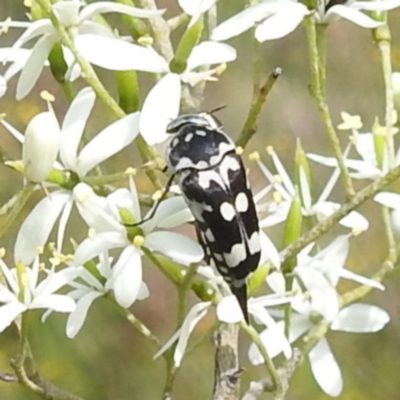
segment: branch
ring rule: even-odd
[[[293,352],[291,359],[285,361],[284,365],[278,369],[278,373],[282,381],[283,389],[281,397],[274,396],[274,400],[284,399],[285,394],[289,388],[289,382],[292,376],[299,364],[301,360],[301,353],[299,349],[295,348],[294,347]],[[271,392],[273,389],[273,383],[270,378],[266,378],[259,381],[254,381],[250,382],[249,388],[245,394],[242,398],[242,400],[256,400],[262,393],[267,392]]]
[[[17,382],[42,398],[46,400],[85,400],[56,386],[42,378],[37,369],[33,359],[28,340],[28,324],[29,312],[25,312],[21,317],[20,336],[19,350],[15,359],[10,361],[10,364],[14,370],[15,374],[14,380],[9,379],[8,381]]]
[[[337,224],[341,219],[366,201],[371,198],[381,190],[393,182],[400,177],[400,166],[398,166],[391,170],[383,176],[355,194],[353,198],[347,203],[343,204],[341,208],[329,217],[317,224],[308,232],[295,242],[284,249],[280,254],[282,263],[294,256],[306,246],[317,239]]]
[[[323,62],[324,54],[320,55],[321,49],[317,48],[325,42],[317,36],[324,35],[325,31],[316,29],[316,21],[314,15],[310,15],[305,18],[305,27],[307,35],[309,50],[311,81],[311,92],[317,102],[320,114],[333,149],[341,174],[342,180],[348,196],[351,200],[355,193],[350,175],[347,167],[344,162],[344,159],[340,144],[331,116],[328,104],[326,100],[325,91],[325,66]]]
[[[240,376],[241,370],[239,366],[238,355],[238,348],[239,326],[236,324],[222,324],[214,336],[214,344],[216,348],[215,359],[215,366],[214,385],[212,399],[215,400],[235,400],[239,399],[240,387]]]
[[[246,146],[257,130],[257,123],[260,113],[268,95],[272,89],[276,81],[282,73],[282,68],[275,68],[271,73],[265,82],[261,87],[254,87],[253,92],[253,100],[245,123],[239,137],[236,141],[236,145],[245,148]]]

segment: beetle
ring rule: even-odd
[[[247,289],[246,278],[258,268],[261,252],[259,223],[249,181],[241,157],[237,154],[235,144],[223,130],[221,123],[210,113],[202,112],[197,114],[186,114],[179,116],[168,124],[167,132],[173,135],[166,150],[167,165],[172,174],[169,185],[175,177],[181,189],[183,196],[195,219],[199,234],[200,241],[207,257],[211,259],[237,299],[242,310],[245,320],[249,322],[247,306]]]

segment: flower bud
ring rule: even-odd
[[[178,45],[175,55],[174,59],[171,61],[170,66],[171,71],[179,74],[185,72],[187,65],[187,61],[193,49],[198,43],[200,39],[203,29],[203,18],[202,16],[192,25],[190,25],[183,35]]]
[[[39,183],[45,180],[52,168],[57,157],[60,145],[61,133],[59,126],[54,114],[50,111],[41,113],[35,116],[29,123],[26,130],[22,157],[25,169],[24,173],[27,180],[34,183]]]
[[[295,156],[296,174],[296,183],[299,188],[300,192],[300,196],[302,204],[306,209],[310,209],[312,204],[310,189],[311,183],[311,174],[309,164],[305,153],[302,147],[299,139],[298,138]]]

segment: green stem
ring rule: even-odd
[[[113,300],[109,299],[113,305],[120,314],[125,317],[128,322],[141,334],[148,339],[154,344],[157,349],[160,349],[162,346],[159,340],[151,331],[148,327],[137,318],[128,310],[120,306]]]
[[[344,159],[340,144],[331,116],[325,95],[325,80],[325,69],[319,53],[318,44],[321,46],[324,42],[322,38],[318,39],[318,35],[325,35],[325,30],[317,30],[315,16],[311,15],[306,17],[304,21],[308,42],[310,63],[311,83],[311,93],[316,99],[321,117],[325,126],[326,131],[330,140],[341,174],[342,179],[349,199],[353,197],[355,193],[349,172],[344,162]]]
[[[240,134],[236,141],[236,145],[245,148],[250,140],[257,131],[257,122],[263,106],[269,93],[273,87],[277,79],[281,75],[282,71],[280,68],[275,68],[261,87],[257,86],[254,83],[253,90],[253,98],[252,102],[247,118]]]
[[[240,325],[243,330],[244,330],[254,343],[257,347],[263,357],[266,368],[271,378],[273,384],[274,396],[280,398],[282,397],[283,389],[281,380],[278,372],[264,345],[263,344],[258,333],[252,326],[242,322]]]
[[[127,15],[123,15],[123,19],[124,21],[127,25],[129,29],[130,34],[132,38],[137,39],[143,36],[148,34],[148,31],[146,23],[142,19]],[[133,1],[131,0],[116,0],[116,2],[122,4],[134,7],[135,5]]]
[[[13,205],[10,212],[6,214],[0,225],[0,238],[2,238],[5,233],[20,215],[21,211],[25,204],[28,200],[33,192],[34,186],[33,184],[27,183],[23,189],[18,193],[16,197],[13,197],[12,201]],[[8,208],[7,203],[4,207]],[[2,210],[3,212],[3,207]]]
[[[396,163],[395,156],[395,148],[393,132],[393,119],[395,107],[394,106],[394,96],[392,80],[391,46],[391,35],[389,26],[386,24],[373,30],[373,37],[377,44],[380,53],[385,89],[385,116],[386,138],[389,165],[390,169],[394,167]]]

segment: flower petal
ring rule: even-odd
[[[79,24],[79,10],[83,3],[80,1],[61,1],[53,4],[52,8],[55,15],[59,22],[66,27],[75,26]]]
[[[352,280],[363,285],[369,286],[375,288],[379,290],[385,290],[384,286],[379,282],[369,278],[356,274],[353,272],[343,268],[340,273],[341,278]]]
[[[342,331],[356,333],[364,333],[381,331],[390,320],[389,314],[381,308],[373,305],[363,304],[353,304],[341,310],[338,316],[332,324],[331,327],[332,330]]]
[[[60,218],[57,233],[56,250],[61,253],[66,229],[66,225],[67,225],[74,203],[71,194],[63,209]]]
[[[357,1],[351,4],[350,8],[366,10],[371,11],[387,11],[395,8],[400,7],[400,0],[385,0],[381,1]]]
[[[237,55],[235,48],[226,44],[210,41],[205,41],[194,47],[187,61],[187,70],[192,70],[200,66],[207,65],[219,64],[232,61],[236,59]]]
[[[179,112],[181,92],[181,83],[178,74],[167,74],[149,92],[145,100],[142,108],[139,126],[140,133],[149,145],[152,145],[164,142],[169,136],[166,132],[166,128],[169,122],[178,116]]]
[[[98,232],[118,232],[122,237],[125,233],[125,229],[115,214],[112,213],[107,199],[96,194],[90,186],[84,183],[80,183],[73,189],[73,195],[80,214],[83,219],[89,227],[93,228]],[[112,196],[116,196],[115,191]]]
[[[216,0],[178,0],[179,5],[183,9],[186,14],[193,16],[203,13],[207,11],[215,4]]]
[[[400,210],[400,194],[389,192],[381,192],[376,195],[375,194],[374,200],[380,204],[381,204],[394,210]]]
[[[287,348],[287,340],[284,333],[284,324],[282,320],[271,327],[261,332],[259,336],[269,356],[269,357],[273,358],[283,352],[283,350]],[[259,365],[264,363],[265,361],[257,347],[253,342],[250,346],[248,354],[250,361],[253,365]]]
[[[229,323],[231,324],[240,322],[244,320],[244,316],[237,299],[235,295],[231,295],[223,298],[218,304],[216,308],[217,318],[222,322]]]
[[[58,155],[61,139],[61,132],[56,118],[52,111],[40,113],[33,117],[30,121],[26,129],[22,152],[22,157],[24,165],[24,174],[27,180],[31,182],[38,183],[43,182],[47,177],[51,170]]]
[[[81,328],[87,316],[87,312],[94,300],[102,295],[102,293],[93,291],[88,293],[77,301],[75,312],[74,310],[69,316],[67,322],[66,330],[66,334],[68,338],[74,338]]]
[[[86,19],[90,19],[95,16],[99,14],[107,13],[112,12],[119,13],[139,18],[150,18],[162,15],[166,10],[148,9],[138,8],[122,4],[115,3],[110,1],[103,1],[86,5],[83,9],[80,14],[80,23]]]
[[[123,251],[113,268],[113,281],[112,286],[116,300],[122,307],[127,308],[131,306],[138,297],[141,288],[143,276],[142,275],[142,265],[140,253],[134,246],[127,246]]]
[[[17,317],[19,315],[27,309],[26,305],[22,303],[17,302],[13,302],[4,305],[0,307],[0,332],[3,332]]]
[[[178,196],[169,198],[161,202],[158,207],[156,212],[152,219],[142,225],[142,229],[147,232],[153,231],[156,227],[164,229],[169,229],[180,225],[189,221],[193,221],[193,216],[185,201],[182,196]],[[149,210],[144,219],[145,219],[151,214],[153,210],[156,205],[154,205],[152,209]]]
[[[329,347],[329,345],[326,339],[322,338],[310,352],[309,355],[309,359],[311,364],[311,368],[315,379],[324,392],[333,397],[339,396],[343,389],[343,382],[341,372],[339,367]]]
[[[16,95],[16,100],[21,100],[29,93],[36,83],[40,75],[44,65],[53,46],[57,42],[57,37],[53,35],[46,35],[39,39],[33,48],[31,53],[22,71],[18,81]]]
[[[78,148],[83,132],[96,98],[95,94],[92,88],[86,87],[77,94],[73,100],[64,118],[62,126],[62,138],[60,150],[60,157],[66,169],[75,170]]]
[[[176,367],[179,367],[180,365],[186,349],[189,337],[193,330],[200,320],[204,317],[207,312],[211,302],[202,302],[193,306],[187,315],[182,325],[182,326],[179,338],[174,354],[174,362]]]
[[[34,298],[29,308],[32,309],[44,308],[59,312],[70,312],[74,311],[76,307],[76,303],[72,298],[67,295],[55,294],[51,294],[47,295],[41,295]]]
[[[261,21],[266,17],[271,14],[268,2],[265,2],[249,7],[248,8],[222,23],[213,30],[211,36],[211,40],[218,41],[223,41],[239,35],[249,29],[257,23]]]
[[[0,74],[0,98],[3,97],[7,90],[7,83],[6,79],[2,76]]]
[[[14,258],[15,262],[21,262],[26,265],[30,265],[38,253],[38,248],[44,246],[57,219],[69,198],[69,193],[64,191],[57,191],[42,199],[25,219],[18,233],[14,250]]]
[[[270,17],[269,17],[256,28],[255,35],[256,39],[260,42],[263,42],[267,40],[272,40],[281,38],[293,32],[302,21],[305,15],[309,14],[307,7],[300,3],[290,2],[287,4],[281,4],[281,9],[276,13]]]
[[[382,25],[383,22],[375,20],[372,18],[353,8],[344,5],[338,4],[340,5],[335,5],[330,8],[326,14],[326,18],[332,17],[332,14],[338,15],[338,16],[348,20],[360,26],[367,28],[376,28]]]
[[[346,227],[353,229],[357,231],[364,231],[368,230],[369,226],[369,221],[363,215],[358,212],[354,211],[352,211],[338,222],[343,226]]]
[[[69,267],[57,272],[51,271],[46,279],[40,282],[37,286],[35,290],[35,296],[49,295],[55,292],[64,286],[68,284],[77,277],[79,276],[79,270],[74,267]]]
[[[164,73],[169,71],[168,62],[151,48],[144,47],[118,39],[108,38],[90,34],[80,34],[75,39],[75,45],[78,51],[91,63],[106,69],[118,71],[134,70],[151,72],[156,73]]]
[[[260,265],[262,265],[268,261],[270,261],[273,266],[277,269],[280,269],[280,257],[279,253],[274,244],[269,238],[263,231],[260,231],[261,256],[260,261]]]
[[[126,244],[126,240],[117,232],[105,232],[97,235],[93,238],[88,238],[83,241],[78,247],[75,253],[74,260],[74,265],[78,266],[83,264],[89,260],[97,256],[101,253],[107,250],[114,248],[118,248],[122,247]]]
[[[82,150],[78,157],[77,164],[75,170],[79,175],[84,176],[94,167],[131,144],[139,132],[139,113],[137,112],[125,116],[107,127],[91,140]]]
[[[48,34],[52,34],[56,35],[57,33],[50,20],[51,19],[39,19],[35,21],[28,24],[29,25],[22,35],[19,37],[13,45],[12,50],[9,55],[7,59],[11,59],[11,60],[15,57],[13,51],[19,48],[32,39],[36,38],[36,37]]]
[[[159,252],[179,263],[186,265],[199,262],[204,258],[204,253],[202,247],[196,242],[184,235],[172,232],[163,232],[153,232],[146,236],[144,246],[145,246],[154,251]]]

